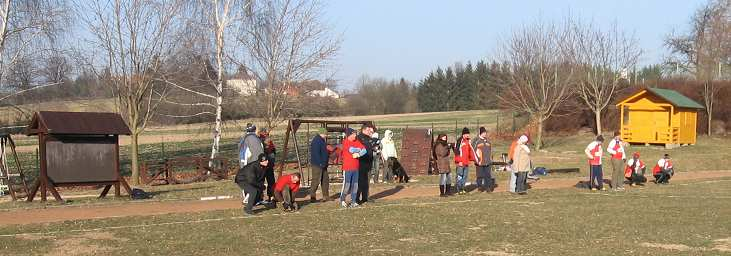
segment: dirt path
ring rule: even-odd
[[[241,207],[241,201],[237,199],[230,200],[196,201],[148,202],[127,203],[118,205],[83,207],[68,207],[19,210],[0,212],[0,226],[10,225],[58,222],[72,220],[109,218],[135,216],[145,216],[175,213],[182,213],[201,212],[217,210],[234,209]],[[438,196],[438,189],[432,186],[417,186],[406,187],[377,188],[370,197],[379,200],[390,200],[406,198],[427,197],[433,197]],[[731,171],[700,171],[696,172],[684,172],[674,175],[673,181],[708,179],[723,177],[731,177]],[[545,179],[532,184],[532,189],[546,189],[571,188],[584,178],[566,178],[564,179]],[[499,186],[495,192],[505,192],[507,185],[505,180],[499,180]]]

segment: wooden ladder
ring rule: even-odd
[[[22,169],[22,167],[17,154],[15,144],[10,135],[0,135],[0,184],[7,186],[7,189],[13,200],[17,200],[21,198],[27,198],[29,191],[26,179]],[[15,168],[9,168],[8,155],[13,157]],[[6,152],[9,147],[10,152]]]

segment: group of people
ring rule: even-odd
[[[238,146],[239,150],[239,170],[234,179],[235,183],[238,185],[242,192],[242,202],[245,206],[243,211],[247,214],[254,214],[253,209],[254,205],[266,205],[270,207],[277,207],[276,202],[282,203],[282,208],[285,212],[298,210],[299,207],[295,201],[295,195],[299,189],[301,177],[299,173],[284,175],[275,181],[274,174],[274,168],[276,148],[269,135],[266,129],[261,129],[257,134],[257,127],[249,123],[246,127],[246,133],[241,139]],[[263,198],[265,188],[268,199]]]
[[[439,182],[440,196],[444,197],[456,194],[466,194],[465,186],[468,178],[470,165],[475,164],[477,190],[481,192],[492,192],[496,186],[496,180],[492,172],[493,163],[492,158],[493,153],[492,144],[488,138],[488,133],[485,127],[480,127],[477,138],[471,139],[470,130],[465,127],[454,143],[448,143],[448,137],[445,133],[437,135],[432,151],[432,167],[439,175]],[[513,193],[525,194],[527,190],[527,179],[528,173],[531,169],[530,149],[527,145],[528,139],[527,135],[522,135],[512,143],[509,153],[509,165],[511,172],[510,187],[509,191]],[[456,165],[455,174],[455,191],[452,190],[451,161]],[[451,153],[455,156],[450,157]]]
[[[611,188],[616,191],[624,190],[625,181],[632,186],[643,185],[647,182],[647,178],[645,177],[646,167],[645,163],[640,159],[640,152],[633,153],[631,158],[627,161],[627,155],[625,151],[625,147],[626,143],[621,140],[620,132],[615,132],[614,137],[608,144],[606,150],[610,155],[612,170]],[[586,147],[584,152],[588,159],[590,167],[590,177],[589,186],[591,190],[606,190],[603,183],[602,159],[604,148],[603,150],[604,137],[600,135]],[[673,166],[669,154],[664,154],[662,158],[658,160],[652,171],[656,184],[668,184],[670,179],[674,173]]]

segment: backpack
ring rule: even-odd
[[[144,190],[137,188],[133,188],[130,194],[130,196],[133,200],[150,199],[153,197],[151,193],[145,192]]]
[[[547,175],[547,169],[544,167],[538,167],[534,169],[532,173],[533,176],[539,176],[537,175],[543,176]]]

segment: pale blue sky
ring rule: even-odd
[[[697,7],[703,4],[706,0],[650,0],[582,1],[576,0],[534,1],[400,0],[364,0],[360,1],[335,0],[326,2],[326,18],[345,39],[336,64],[336,78],[343,89],[351,88],[362,74],[395,79],[402,77],[415,81],[422,79],[425,74],[438,66],[446,66],[458,61],[462,62],[489,59],[500,39],[506,37],[512,29],[539,20],[561,20],[570,14],[586,21],[592,21],[602,26],[609,26],[615,22],[623,29],[636,35],[645,53],[640,63],[647,64],[659,62],[668,54],[663,45],[663,38],[672,31],[686,31],[689,18]]]

